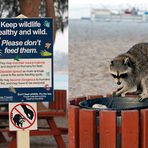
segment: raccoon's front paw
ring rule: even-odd
[[[113,91],[112,96],[119,96],[117,97],[121,96],[122,92],[121,94],[121,90],[123,87],[119,88],[117,90]]]
[[[143,93],[143,94],[140,95],[139,101],[141,102],[147,99],[148,99],[148,94]]]
[[[142,90],[139,90],[135,91],[136,96],[137,95],[140,95],[142,92]]]
[[[121,96],[121,93],[118,93],[118,91],[114,91],[112,94],[113,97],[117,97]]]

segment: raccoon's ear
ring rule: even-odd
[[[112,65],[114,65],[114,61],[112,59],[110,62],[110,65],[114,66]]]
[[[107,62],[107,65],[113,65],[113,60],[109,59],[105,62]]]
[[[123,61],[124,64],[128,64],[129,62],[129,58],[127,56]]]
[[[128,65],[130,68],[133,64],[133,63],[130,59],[130,57],[129,59],[128,57],[124,59],[124,64]]]

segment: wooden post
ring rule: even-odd
[[[17,148],[30,148],[30,131],[28,130],[24,130],[26,131],[17,131]]]
[[[19,0],[20,4],[20,6],[21,14],[22,14],[28,17],[38,17],[39,15],[39,10],[40,0]]]

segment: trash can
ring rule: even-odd
[[[89,96],[73,98],[70,102],[69,109],[68,117],[69,125],[69,131],[68,135],[69,141],[69,147],[73,148],[82,147],[89,147],[94,148],[98,147],[100,148],[105,147],[116,148],[114,147],[120,148],[120,147],[124,148],[131,147],[139,147],[143,148],[148,147],[148,127],[147,129],[148,121],[148,98],[141,103],[138,98],[132,97],[104,97],[100,95],[97,96]],[[100,108],[98,108],[94,105],[99,105]]]

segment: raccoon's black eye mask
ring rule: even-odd
[[[126,73],[122,74],[118,77],[123,78],[125,78],[129,75]]]
[[[117,79],[121,78],[125,78],[129,75],[126,73],[118,75],[111,74],[113,78],[117,78]]]
[[[113,74],[111,74],[113,78],[117,78],[117,76]]]

